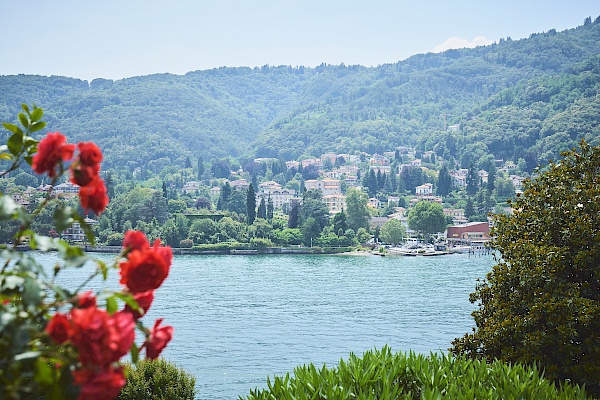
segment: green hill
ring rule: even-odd
[[[582,26],[561,32],[551,31],[515,41],[506,39],[489,46],[418,55],[401,62],[374,67],[321,65],[315,68],[294,67],[226,68],[191,72],[183,76],[166,74],[137,77],[115,81],[98,79],[88,82],[70,78],[21,75],[0,77],[0,120],[12,120],[22,103],[35,103],[47,110],[48,130],[65,132],[72,141],[93,140],[105,150],[105,168],[132,169],[140,167],[156,170],[165,165],[181,165],[187,157],[193,159],[233,156],[244,160],[255,156],[294,159],[327,151],[348,152],[356,151],[379,152],[408,144],[450,155],[462,161],[477,157],[482,149],[502,158],[525,156],[540,159],[555,155],[557,149],[568,147],[583,133],[592,141],[598,136],[598,56],[600,52],[600,17],[593,22],[588,18]],[[452,134],[458,149],[446,149],[447,135],[444,126],[458,123],[462,129]]]

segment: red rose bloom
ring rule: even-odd
[[[127,304],[124,311],[131,313],[136,320],[142,317],[149,309],[153,301],[154,297],[154,291],[151,290],[146,292],[134,294],[134,298],[139,306],[139,310],[134,310]]]
[[[73,325],[72,341],[79,353],[79,360],[85,365],[107,366],[117,361],[128,352],[134,340],[134,331],[135,323],[131,314],[120,312],[111,316],[106,311],[93,307],[82,309],[71,309],[71,318]]]
[[[95,371],[87,369],[72,371],[75,385],[80,386],[80,393],[77,400],[112,400],[117,397],[124,386],[126,382],[122,367],[114,368],[110,367],[105,370]]]
[[[94,166],[99,165],[102,160],[102,153],[99,147],[95,143],[91,142],[81,142],[77,144],[79,152],[79,162],[86,166]]]
[[[154,246],[144,250],[134,250],[128,254],[126,261],[120,263],[120,272],[121,278],[120,283],[126,285],[132,293],[139,293],[144,292],[158,288],[167,276],[172,260],[172,252],[171,247],[159,247],[160,240],[156,239]]]
[[[87,210],[92,210],[96,214],[102,213],[108,204],[109,200],[107,195],[107,191],[103,180],[96,175],[89,184],[80,188],[79,195],[82,207]]]
[[[70,181],[74,184],[81,186],[85,186],[92,182],[94,178],[99,177],[99,165],[88,166],[81,164],[72,167],[71,172]]]
[[[150,245],[146,236],[143,232],[139,231],[129,230],[125,232],[123,244],[123,248],[133,250],[140,250],[149,249]]]
[[[50,132],[38,143],[37,152],[33,157],[32,162],[32,168],[36,173],[41,174],[48,172],[49,177],[53,178],[56,174],[56,166],[62,161],[67,161],[72,159],[75,148],[75,145],[66,143],[66,137],[58,132]]]
[[[146,354],[148,358],[152,359],[156,359],[172,338],[174,328],[170,326],[159,327],[160,323],[164,320],[161,318],[156,321],[154,326],[151,332],[148,340],[145,344],[146,348]]]
[[[78,295],[76,301],[77,299],[76,307],[80,308],[96,307],[96,299],[92,291],[88,291]]]
[[[67,316],[63,314],[57,313],[51,319],[46,327],[46,331],[55,343],[61,344],[69,340],[73,332],[70,322]]]

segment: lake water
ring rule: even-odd
[[[157,293],[155,302],[144,321],[149,327],[157,317],[165,317],[164,323],[175,326],[174,338],[164,352],[164,357],[196,376],[198,399],[234,399],[248,394],[250,389],[266,387],[266,377],[292,372],[295,366],[310,363],[333,366],[352,352],[360,354],[367,350],[388,345],[395,351],[412,351],[428,354],[432,351],[446,351],[453,339],[469,332],[474,323],[470,314],[474,307],[467,298],[474,290],[477,278],[484,278],[493,264],[492,256],[474,257],[455,255],[431,257],[320,256],[176,256],[169,276]],[[71,287],[90,271],[85,269],[64,276]],[[115,271],[109,279],[108,287],[115,288],[118,276]],[[48,264],[56,256],[38,255]],[[98,255],[101,259],[110,260],[111,255]],[[100,282],[92,282],[92,288],[98,288]]]

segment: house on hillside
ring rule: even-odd
[[[415,194],[420,197],[423,196],[432,196],[433,194],[433,185],[430,183],[426,183],[424,184],[416,187],[415,190]]]
[[[331,195],[323,196],[323,202],[327,205],[330,214],[336,214],[346,209],[346,196],[339,194],[333,194]]]

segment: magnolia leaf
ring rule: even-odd
[[[38,121],[42,118],[43,114],[43,109],[41,108],[36,108],[31,112],[30,117],[33,122],[37,122]]]

